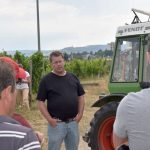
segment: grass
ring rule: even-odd
[[[108,93],[107,84],[108,81],[108,77],[103,77],[105,78],[98,79],[82,80],[81,83],[82,83],[86,93],[85,96],[85,107],[84,114],[82,120],[81,120],[79,125],[80,129],[80,135],[83,136],[85,132],[89,129],[90,125],[89,126],[91,119],[92,119],[94,114],[98,108],[92,108],[91,105],[97,100],[98,100],[100,93]],[[21,109],[17,107],[16,111],[23,115],[24,117],[28,119],[33,126],[34,129],[42,132],[46,136],[45,141],[42,149],[45,150],[47,149],[47,123],[45,119],[43,117],[40,112],[37,108],[36,103],[36,101],[35,101],[32,103],[31,110],[29,111],[25,109]],[[81,138],[80,140],[82,140]],[[82,149],[84,150],[84,148]]]

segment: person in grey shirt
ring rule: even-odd
[[[150,149],[150,144],[149,140],[150,136],[150,94],[150,88],[147,88],[135,93],[130,93],[126,96],[123,99],[120,103],[117,110],[116,119],[114,123],[113,130],[113,138],[114,146],[116,149],[121,145],[125,143],[126,143],[129,145],[129,149],[132,150],[146,150]]]
[[[0,59],[0,149],[5,150],[41,150],[41,146],[38,140],[36,135],[33,131],[32,129],[25,127],[19,124],[20,123],[11,118],[11,116],[15,110],[16,98],[15,82],[16,82],[15,78],[15,74],[14,70],[12,66],[6,62],[5,62]]]

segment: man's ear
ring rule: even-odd
[[[12,88],[13,87],[9,86],[5,88],[2,92],[1,96],[5,101],[8,100],[9,100],[9,98],[11,95],[10,96]]]

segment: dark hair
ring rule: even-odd
[[[52,57],[57,57],[62,56],[63,60],[64,58],[63,52],[62,54],[60,51],[54,51],[50,54],[49,59],[51,63],[52,61]]]
[[[13,87],[12,88],[12,92],[14,92],[15,88],[15,81],[16,83],[15,75],[15,71],[13,67],[13,66],[8,63],[3,61],[4,60],[0,60],[0,95],[1,97],[1,92],[6,88],[9,86]]]

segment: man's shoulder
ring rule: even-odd
[[[78,80],[77,76],[74,74],[70,72],[68,72],[67,71],[66,76],[71,77]]]
[[[52,72],[48,73],[47,74],[43,76],[41,80],[43,81],[47,81],[47,79],[51,79],[53,77]]]
[[[2,122],[1,120],[0,124],[0,128],[1,130],[5,130],[20,132],[26,133],[31,131],[33,129],[29,128],[28,128],[24,126],[23,126],[13,119],[8,120],[7,118],[7,121]]]
[[[47,73],[47,74],[42,77],[44,78],[48,78],[53,76],[53,74],[54,73],[51,72]]]
[[[7,136],[7,141],[13,141],[11,147],[10,147],[9,143],[7,146],[4,141],[3,143],[2,140],[0,143],[4,150],[5,149],[11,149],[12,146],[12,149],[22,149],[28,145],[29,150],[33,146],[40,150],[41,149],[40,146],[39,142],[36,136],[33,132],[31,128],[28,128],[21,125],[16,121],[13,119],[9,117],[0,116],[0,134],[1,138],[2,138],[6,139],[6,134]]]
[[[146,97],[150,96],[150,88],[148,89],[143,89],[139,91],[135,92],[131,92],[127,94],[129,95],[125,96],[124,100],[125,98],[125,101],[131,100],[129,101],[133,100],[132,101],[140,99],[145,96],[148,96]]]
[[[24,138],[29,134],[32,134],[32,129],[30,128],[28,128],[19,124],[20,123],[11,118],[5,117],[7,118],[3,117],[5,119],[1,120],[3,119],[0,119],[0,133],[1,137],[5,137],[5,134],[9,135],[8,136],[8,138],[15,137],[19,139],[17,140]]]
[[[126,95],[121,101],[119,105],[119,109],[123,110],[127,110],[126,111],[132,108],[133,110],[133,108],[136,109],[137,107],[138,106],[142,104],[143,104],[143,99],[146,101],[144,102],[148,101],[150,94],[150,88],[149,90],[147,89],[143,89],[145,90],[141,90],[137,92],[131,92]]]
[[[130,92],[125,96],[121,102],[125,102],[124,103],[128,101],[131,101],[133,99],[137,99],[137,96],[138,98],[141,94],[142,96],[142,91],[137,91],[139,92]]]

